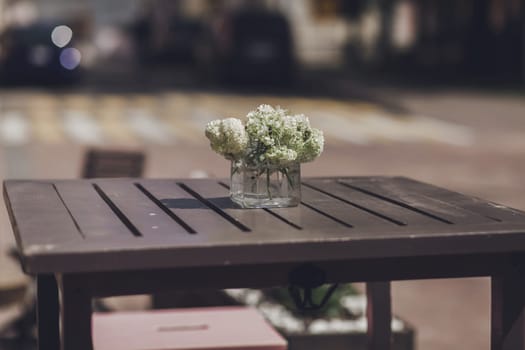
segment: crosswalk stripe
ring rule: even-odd
[[[56,144],[61,143],[65,141],[62,125],[62,121],[58,117],[56,113],[52,110],[48,110],[44,109],[39,111],[39,110],[30,109],[28,112],[30,114],[30,118],[34,133],[38,141],[47,144]]]
[[[3,114],[0,119],[0,136],[2,143],[8,146],[21,146],[28,143],[30,139],[30,127],[28,121],[22,113],[18,111],[10,111]]]
[[[331,142],[332,137],[339,141],[348,142],[360,145],[364,145],[368,144],[372,141],[369,134],[368,134],[359,121],[355,120],[349,121],[346,117],[331,112],[313,111],[308,113],[312,125],[317,128],[323,130],[326,142]]]
[[[141,138],[145,141],[162,145],[169,145],[174,143],[175,139],[174,135],[170,134],[169,129],[161,119],[155,117],[143,109],[130,109],[127,111],[128,117],[128,121],[131,129]]]
[[[138,143],[137,139],[130,129],[129,125],[124,118],[120,109],[107,109],[106,110],[100,111],[98,115],[99,122],[105,138],[110,143],[120,145],[134,145]]]
[[[97,104],[100,109],[109,108],[124,108],[128,105],[128,100],[126,96],[115,94],[103,94],[96,99]]]
[[[46,93],[32,93],[34,94],[29,94],[25,97],[26,103],[25,103],[28,108],[33,109],[39,110],[46,109],[52,109],[57,108],[60,102],[61,102],[59,98],[55,95]]]
[[[94,117],[87,112],[82,110],[65,110],[63,115],[64,125],[64,129],[66,133],[71,139],[80,144],[93,145],[99,145],[104,142],[101,130]]]
[[[66,94],[63,98],[63,103],[66,107],[67,108],[79,110],[83,110],[90,109],[93,105],[93,99],[91,95],[83,94]]]
[[[177,138],[186,142],[197,142],[203,135],[202,123],[198,122],[195,126],[194,119],[194,109],[196,105],[194,98],[190,95],[179,93],[170,93],[168,94],[164,94],[160,97],[161,103],[160,101],[161,108],[158,109],[159,114],[172,133],[177,136]]]
[[[130,104],[130,107],[134,108],[138,108],[153,109],[158,105],[158,97],[154,95],[148,94],[135,94],[129,97]]]
[[[190,141],[196,142],[203,141],[208,142],[204,137],[204,131],[207,123],[213,120],[225,117],[209,110],[205,108],[200,107],[196,107],[191,110],[188,115],[190,117],[185,120],[178,121],[178,125],[183,129],[188,131],[188,137]]]
[[[142,142],[169,146],[179,140],[197,144],[206,141],[203,135],[206,124],[211,120],[229,117],[244,118],[247,112],[254,109],[261,103],[280,105],[294,113],[304,113],[310,118],[312,126],[324,131],[327,143],[346,142],[361,145],[382,142],[440,143],[456,146],[470,146],[475,142],[473,130],[463,126],[419,115],[397,115],[374,104],[325,98],[307,98],[298,96],[252,95],[235,95],[227,93],[202,93],[169,91],[158,94],[87,94],[76,93],[58,94],[37,92],[17,93],[0,92],[0,142],[6,145],[22,145],[35,140],[42,143],[65,143],[69,141],[81,144],[134,144]]]
[[[204,139],[204,129],[198,127],[194,124],[190,122],[175,118],[171,118],[166,120],[166,124],[175,135],[182,140],[188,142],[197,143],[199,139]]]

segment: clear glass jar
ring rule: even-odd
[[[258,167],[252,167],[248,166],[242,161],[232,161],[231,172],[231,177],[230,194],[232,201],[244,208],[255,208],[288,207],[299,205],[301,195],[300,170],[300,163],[292,163],[285,167],[272,166]]]

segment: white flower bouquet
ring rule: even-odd
[[[324,139],[321,131],[311,127],[308,118],[303,115],[290,115],[286,110],[266,105],[261,105],[255,110],[248,113],[246,124],[235,118],[230,118],[212,121],[207,125],[205,133],[210,142],[211,148],[232,162],[232,184],[230,188],[233,200],[244,207],[290,206],[298,204],[300,195],[300,163],[312,161],[322,153],[324,144]],[[264,173],[266,181],[259,181]]]

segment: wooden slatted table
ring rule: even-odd
[[[522,277],[525,264],[525,216],[522,212],[401,177],[354,177],[350,178],[311,178],[303,181],[301,206],[294,208],[270,209],[237,209],[228,198],[228,182],[216,180],[164,180],[108,179],[49,181],[5,181],[4,194],[26,273],[37,274],[38,284],[39,338],[40,349],[59,349],[74,350],[91,349],[91,297],[158,292],[173,289],[253,287],[265,287],[289,284],[289,273],[306,262],[324,271],[329,282],[367,281],[370,349],[388,349],[390,337],[390,317],[389,280],[482,276],[492,276],[492,350],[500,349],[524,306],[525,282]]]

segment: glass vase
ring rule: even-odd
[[[300,172],[300,163],[292,163],[284,167],[276,166],[248,166],[242,161],[232,161],[230,193],[231,200],[243,208],[256,208],[289,207],[299,205],[301,195]]]

